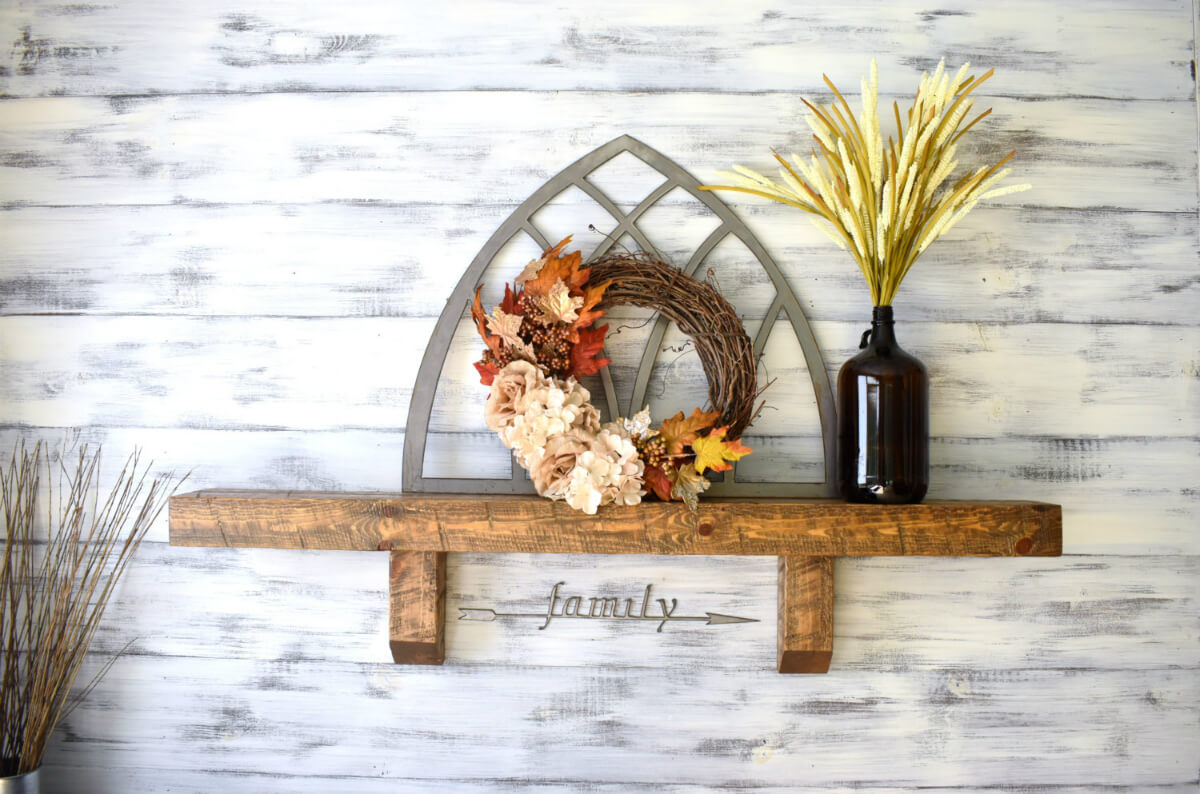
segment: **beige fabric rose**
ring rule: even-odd
[[[485,407],[485,422],[494,433],[510,427],[517,415],[524,412],[525,395],[551,385],[537,366],[529,362],[520,360],[509,363],[495,376]]]
[[[554,499],[563,499],[572,479],[572,473],[580,456],[592,448],[593,436],[579,429],[573,429],[564,434],[551,437],[547,440],[542,457],[528,470],[535,488],[540,495]]]
[[[615,425],[610,425],[596,434],[577,428],[548,440],[543,455],[529,470],[539,494],[554,499],[564,500],[574,508],[588,514],[594,514],[599,506],[615,502],[622,504],[637,504],[642,496],[642,463],[631,440]]]

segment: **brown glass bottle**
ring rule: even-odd
[[[842,365],[837,382],[839,480],[842,495],[848,502],[895,504],[919,503],[927,492],[929,480],[929,434],[928,374],[923,364],[896,343],[892,306],[878,306],[873,308],[872,329],[864,335],[861,352]]]

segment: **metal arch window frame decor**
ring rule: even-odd
[[[713,249],[731,233],[755,256],[777,292],[752,343],[755,356],[759,358],[781,313],[786,313],[802,351],[813,386],[821,428],[824,469],[823,482],[738,482],[737,467],[714,481],[707,494],[730,497],[831,497],[836,495],[836,421],[834,397],[821,353],[799,302],[776,263],[740,219],[713,193],[699,190],[700,183],[679,165],[643,142],[624,134],[584,156],[542,185],[512,213],[491,236],[459,280],[437,322],[419,368],[406,420],[402,473],[403,491],[414,493],[528,494],[535,490],[515,458],[509,479],[424,477],[426,443],[438,381],[455,332],[473,293],[496,256],[517,234],[524,232],[544,250],[552,243],[532,224],[534,215],[571,186],[581,190],[614,218],[617,225],[591,254],[591,259],[604,254],[627,233],[646,253],[662,258],[636,222],[670,192],[680,188],[699,201],[721,220],[680,270],[693,278]],[[665,181],[648,193],[631,212],[625,213],[587,177],[617,156],[627,152],[662,175]],[[622,410],[608,368],[600,370],[608,416],[630,415],[631,405],[643,405],[654,364],[669,323],[665,317],[656,318],[638,368],[629,406]]]

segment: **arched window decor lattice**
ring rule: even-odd
[[[636,223],[650,208],[678,187],[706,206],[720,221],[681,269],[694,278],[709,255],[728,234],[738,238],[757,259],[776,293],[753,341],[756,356],[761,355],[780,312],[787,316],[806,362],[819,412],[824,463],[823,482],[739,482],[736,467],[712,486],[706,495],[758,497],[828,497],[836,494],[835,455],[836,427],[834,399],[822,357],[800,304],[775,262],[748,229],[715,194],[697,189],[700,183],[679,165],[643,143],[627,135],[615,139],[579,159],[540,187],[503,222],[477,255],[459,281],[438,320],[418,372],[406,424],[403,465],[404,492],[471,493],[479,494],[534,493],[531,482],[514,460],[511,476],[499,479],[424,477],[426,444],[437,385],[458,323],[489,265],[516,234],[525,233],[542,249],[553,244],[532,223],[533,216],[565,190],[578,187],[618,223],[590,256],[599,257],[626,234],[647,252],[659,254]],[[586,177],[617,156],[628,152],[665,177],[628,214]],[[594,395],[594,402],[607,416],[630,415],[630,406],[642,407],[668,324],[661,316],[654,323],[638,367],[630,405],[620,406],[608,367],[602,370],[603,394]]]

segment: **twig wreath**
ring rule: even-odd
[[[751,452],[739,439],[753,419],[756,394],[756,364],[751,342],[733,308],[711,283],[696,281],[677,268],[645,253],[610,253],[584,267],[580,252],[563,253],[571,238],[566,238],[526,266],[489,315],[484,311],[478,287],[471,314],[487,349],[475,366],[490,391],[485,407],[485,421],[529,474],[537,493],[592,515],[603,504],[636,504],[650,492],[662,500],[679,499],[695,510],[699,495],[710,486],[704,472],[730,470],[733,463]],[[611,362],[601,356],[608,325],[595,325],[609,307],[626,304],[653,309],[672,321],[691,339],[709,382],[710,412],[697,408],[687,418],[682,411],[653,428],[648,406],[633,416],[602,424],[588,390],[577,381],[580,376],[594,375]]]

